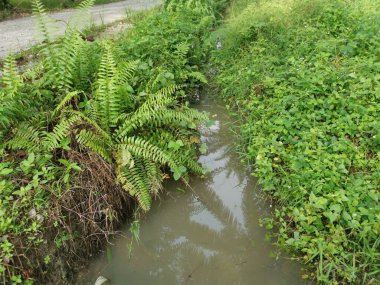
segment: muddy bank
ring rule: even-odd
[[[33,279],[35,284],[49,284],[66,285],[73,284],[74,279],[81,268],[86,265],[90,257],[99,250],[105,247],[110,238],[120,233],[120,226],[131,217],[136,205],[132,198],[119,186],[115,182],[115,175],[112,167],[95,154],[87,153],[81,153],[72,151],[67,155],[71,160],[80,164],[82,171],[72,178],[72,183],[77,186],[61,194],[52,193],[47,214],[40,215],[37,209],[29,212],[29,218],[43,221],[43,230],[39,238],[45,242],[35,248],[25,248],[25,242],[23,238],[8,236],[18,250],[7,268],[10,274],[14,268],[23,268],[23,277]],[[1,278],[0,282],[7,282]],[[7,279],[7,273],[3,276]]]

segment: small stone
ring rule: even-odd
[[[37,214],[36,216],[36,220],[41,223],[43,222],[44,218],[41,214]]]
[[[30,210],[28,214],[29,218],[32,219],[36,218],[37,214],[36,210],[34,208]]]

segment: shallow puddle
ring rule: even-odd
[[[128,240],[124,238],[118,239],[108,253],[93,262],[88,270],[86,281],[81,280],[78,284],[93,284],[99,275],[105,276],[113,285],[134,284],[228,284],[285,285],[306,284],[300,278],[301,272],[298,264],[283,257],[276,261],[272,253],[277,249],[265,238],[266,230],[259,226],[259,218],[269,206],[255,196],[256,182],[245,169],[234,150],[234,137],[230,130],[231,119],[226,110],[218,101],[206,97],[198,108],[210,112],[216,122],[211,128],[202,130],[203,139],[208,145],[208,153],[200,157],[199,161],[212,171],[205,179],[193,178],[190,185],[192,189],[183,193],[177,188],[185,188],[178,183],[173,182],[165,185],[165,194],[157,201],[141,223],[139,244],[134,243],[132,255],[129,255]]]

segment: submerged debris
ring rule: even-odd
[[[107,281],[109,281],[108,279],[102,276],[99,276],[95,282],[95,284],[93,285],[102,285],[108,283],[106,284],[111,284]]]

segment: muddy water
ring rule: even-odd
[[[204,99],[199,109],[210,112],[216,122],[214,126],[203,130],[203,140],[209,145],[208,153],[198,160],[210,169],[211,173],[204,179],[194,178],[190,181],[192,189],[183,193],[177,189],[184,187],[174,182],[166,185],[166,192],[141,223],[140,243],[133,247],[132,257],[128,254],[127,239],[121,238],[109,252],[108,257],[104,256],[94,262],[90,269],[87,283],[82,280],[79,284],[93,284],[99,274],[107,277],[113,285],[132,284],[222,284],[293,285],[302,284],[300,269],[296,262],[281,258],[277,262],[272,253],[275,249],[265,238],[266,231],[259,226],[258,219],[267,206],[255,196],[256,183],[245,170],[234,150],[234,139],[230,129],[231,119],[226,113],[226,109],[219,103],[211,99]]]

